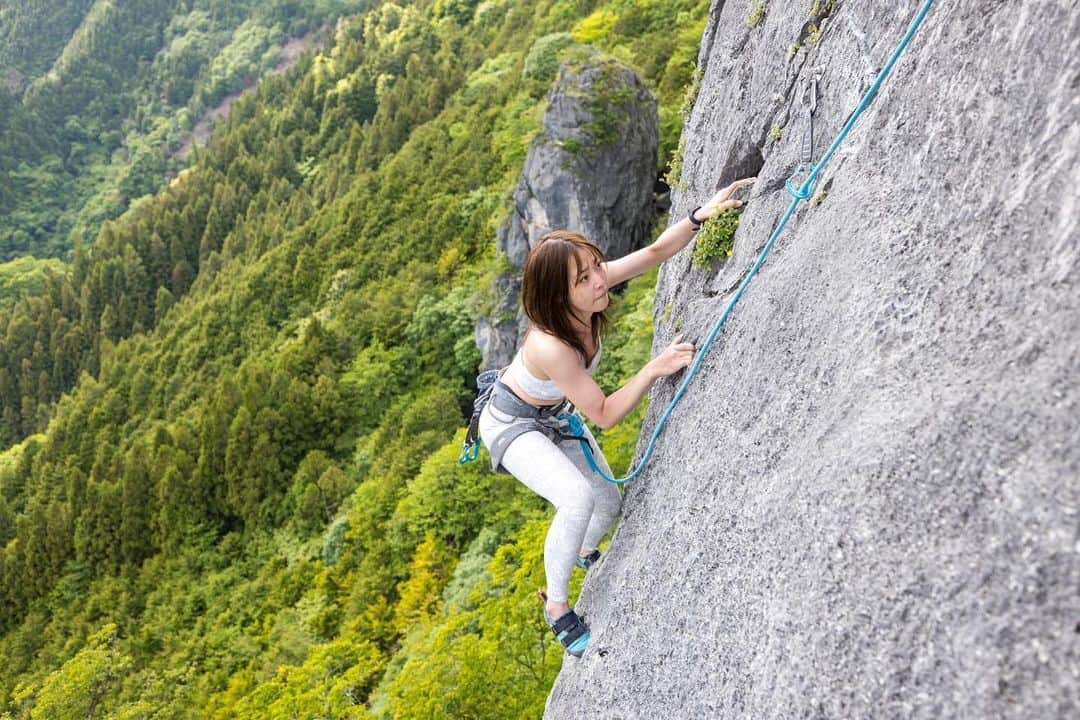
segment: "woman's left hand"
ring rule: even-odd
[[[695,213],[696,217],[703,220],[728,209],[741,207],[744,202],[731,197],[738,189],[753,184],[757,177],[752,177],[737,180],[719,191]]]

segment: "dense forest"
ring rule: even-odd
[[[76,231],[68,263],[23,260],[0,268],[0,648],[0,718],[537,718],[563,656],[542,620],[533,590],[543,584],[542,547],[549,511],[537,497],[479,463],[456,463],[479,356],[473,337],[474,318],[493,303],[492,279],[507,266],[493,244],[561,58],[586,43],[635,68],[657,93],[661,115],[660,175],[674,158],[709,2],[592,0],[372,2],[335,23],[322,48],[242,95],[207,143],[162,191],[98,218],[100,230],[79,238],[86,211],[68,205],[105,188],[84,183],[87,166],[108,161],[126,135],[124,115],[92,104],[133,103],[161,78],[178,6],[215,31],[277,22],[277,40],[319,27],[348,3],[171,2],[97,0],[52,11],[30,2],[22,19],[84,38],[86,53],[48,34],[0,57],[20,77],[41,77],[0,101],[0,188],[0,209],[28,228],[48,214],[33,203],[44,192]],[[646,361],[652,339],[652,275],[632,281],[616,300],[599,383],[612,390]],[[197,100],[203,108],[217,101],[213,59],[144,120],[168,128]],[[617,471],[630,462],[643,412],[598,436]],[[88,83],[71,96],[47,79],[69,50]],[[63,117],[74,108],[72,132],[31,116]],[[135,28],[133,35],[96,35],[93,28]],[[25,255],[10,236],[1,250]],[[36,178],[55,189],[25,190]]]
[[[188,163],[197,124],[236,93],[287,62],[283,49],[290,39],[309,38],[343,13],[362,10],[367,0],[320,0],[316,2],[236,0],[34,0],[0,5],[0,219],[0,262],[24,255],[70,258],[76,240],[92,241],[104,220],[118,218],[135,199],[156,193]]]

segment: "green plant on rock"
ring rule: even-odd
[[[688,86],[684,95],[680,111],[684,121],[688,119],[696,101],[699,93],[702,76],[701,67],[695,64],[690,85]]]
[[[682,163],[686,145],[686,134],[680,134],[678,146],[671,156],[663,180],[669,187],[684,190],[688,185],[680,180],[682,172]],[[679,111],[684,125],[688,120],[699,93],[702,76],[701,68],[695,64],[692,76],[691,84],[687,88]]]
[[[661,324],[668,324],[671,320],[673,308],[673,303],[669,302],[664,306],[661,318]]]
[[[768,136],[769,140],[774,143],[778,143],[782,139],[783,131],[783,126],[774,123],[770,129]]]
[[[573,44],[574,40],[570,34],[565,32],[558,32],[541,37],[535,41],[526,56],[522,73],[524,79],[537,81],[544,84],[546,91],[546,86],[552,82],[556,76],[563,52],[568,47]]]
[[[830,15],[835,5],[836,0],[814,0],[811,7],[810,14],[811,17],[820,18]]]
[[[732,251],[734,234],[738,227],[740,213],[734,209],[729,209],[714,216],[705,222],[696,237],[696,241],[692,256],[692,262],[695,267],[704,270],[711,268],[713,261],[717,259],[730,257]]]
[[[664,181],[669,187],[684,190],[688,187],[687,183],[681,181],[683,158],[685,152],[686,136],[684,133],[680,138],[678,147],[669,162],[667,171],[664,177]]]
[[[559,141],[560,148],[573,155],[578,155],[581,151],[583,146],[581,141],[575,138],[566,138]]]
[[[763,21],[766,10],[766,6],[764,0],[754,0],[751,6],[749,14],[747,18],[747,25],[751,28],[756,28],[760,26]]]
[[[621,129],[625,122],[625,108],[634,96],[634,90],[625,84],[621,71],[621,66],[614,60],[605,59],[600,65],[601,73],[594,87],[595,94],[589,104],[592,120],[583,127],[590,133],[597,148],[613,145],[619,139]]]

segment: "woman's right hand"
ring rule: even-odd
[[[756,176],[737,180],[719,191],[695,213],[695,217],[704,220],[718,213],[728,209],[742,207],[745,203],[741,200],[733,199],[732,195],[741,188],[751,185],[755,182]]]
[[[672,374],[690,365],[693,361],[695,348],[693,343],[682,342],[683,335],[679,334],[673,342],[648,364],[656,377],[664,377]]]

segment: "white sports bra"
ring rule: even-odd
[[[565,395],[553,380],[542,380],[534,376],[525,366],[522,356],[522,349],[519,349],[508,368],[506,372],[511,374],[518,385],[523,391],[533,398],[544,401],[554,401],[561,400]],[[602,352],[602,342],[598,347],[592,361],[586,369],[590,375],[594,372],[599,363]]]

